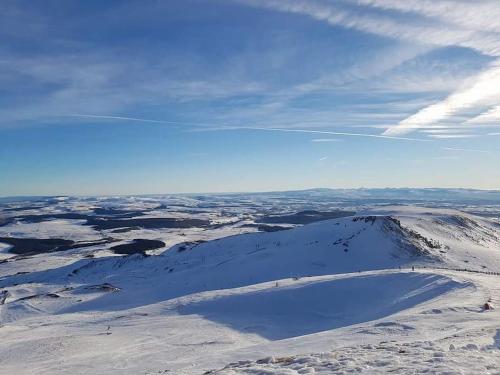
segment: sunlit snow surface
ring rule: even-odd
[[[84,247],[38,254],[12,254],[12,246],[0,245],[0,373],[73,374],[204,374],[276,374],[407,373],[500,374],[500,256],[500,204],[488,194],[465,200],[463,191],[449,192],[453,199],[443,199],[444,192],[405,191],[384,199],[368,196],[369,192],[344,191],[335,193],[321,191],[240,195],[85,198],[37,198],[0,203],[0,237],[73,240]],[[203,220],[204,225],[179,228],[149,228],[128,226],[99,230],[86,222],[99,217],[105,220],[134,220],[138,218],[168,218]],[[165,247],[129,256],[114,255],[111,246],[130,242],[134,239],[163,240]],[[296,221],[343,211],[343,217],[302,225]],[[485,302],[494,309],[485,311]]]

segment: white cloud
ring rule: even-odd
[[[477,76],[471,86],[453,93],[444,100],[426,107],[402,121],[397,125],[387,130],[382,134],[397,136],[411,132],[426,126],[431,126],[459,113],[464,110],[490,105],[500,101],[500,60],[497,60],[489,69]]]
[[[445,127],[443,128],[438,128],[424,129],[421,131],[422,133],[435,134],[461,134],[466,133],[471,131],[471,129],[465,129],[462,127],[456,127],[458,128],[450,127]]]
[[[322,0],[239,0],[247,4],[280,11],[304,15],[329,24],[358,30],[395,39],[424,45],[465,47],[493,57],[500,57],[500,3],[496,1],[477,1],[471,2],[440,0],[409,0],[405,1],[389,0],[346,0],[334,3]],[[477,76],[467,88],[459,89],[452,93],[444,100],[425,107],[387,130],[382,134],[394,136],[406,134],[419,129],[436,125],[466,110],[479,110],[483,107],[497,104],[500,100],[500,60],[497,60],[490,68]],[[497,112],[486,114],[478,119],[482,121],[497,115]],[[373,12],[373,7],[392,12]],[[346,4],[355,5],[355,8],[345,6]],[[424,79],[421,86],[428,82]]]
[[[430,17],[474,30],[485,30],[495,32],[500,32],[500,8],[497,1],[460,1],[438,0],[407,0],[403,1],[397,0],[350,0],[351,3],[376,7],[384,9],[388,9],[416,13],[428,17]]]
[[[487,111],[467,121],[468,123],[473,124],[498,124],[500,121],[500,105],[494,107]]]
[[[163,56],[155,61],[145,59],[118,60],[110,52],[96,51],[90,53],[43,56],[38,56],[30,58],[4,54],[0,53],[0,84],[14,86],[10,81],[30,82],[25,88],[28,93],[21,103],[17,102],[2,111],[1,127],[24,121],[53,119],[63,115],[78,113],[120,113],[127,109],[143,103],[155,105],[177,103],[195,100],[212,100],[228,98],[239,95],[249,95],[262,92],[266,84],[254,82],[248,77],[237,78],[227,70],[225,75],[204,77],[200,68],[186,67],[185,58],[181,56],[171,56],[168,63]],[[174,61],[188,71],[188,74],[164,74],[173,70]],[[41,87],[47,90],[43,95],[31,96],[31,92],[37,92]]]
[[[489,101],[490,106],[498,104],[492,91],[500,86],[499,75],[493,77],[494,67],[477,78],[468,89],[458,91],[440,103],[429,103],[426,93],[433,92],[432,100],[436,99],[436,94],[455,90],[470,72],[466,69],[458,73],[449,67],[438,65],[434,70],[417,67],[408,74],[408,67],[398,68],[439,46],[460,46],[470,48],[490,56],[500,56],[500,2],[490,1],[404,0],[234,0],[248,5],[301,15],[330,24],[391,38],[396,42],[375,47],[361,57],[353,55],[351,65],[340,68],[309,69],[317,73],[303,77],[299,73],[281,80],[280,75],[268,74],[270,70],[285,71],[291,62],[303,61],[303,47],[279,40],[264,48],[252,45],[244,51],[208,65],[197,51],[180,51],[152,57],[139,54],[130,59],[117,59],[118,51],[113,48],[67,53],[63,48],[61,53],[26,57],[0,54],[0,68],[6,76],[27,76],[30,81],[51,90],[36,100],[23,100],[21,105],[5,108],[0,126],[17,121],[36,120],[67,114],[90,114],[78,117],[96,118],[102,112],[101,119],[202,126],[261,124],[276,128],[288,128],[369,127],[387,130],[379,138],[407,139],[399,136],[414,130],[450,126],[439,123],[469,108],[475,110]],[[357,93],[385,98],[387,93],[416,93],[420,103],[404,102],[390,104],[376,99],[374,111],[351,110],[339,107],[332,109],[294,107],[294,99],[312,94],[325,95]],[[198,117],[210,124],[129,118],[111,115],[133,112],[135,108],[144,108],[149,105],[155,108],[193,101],[216,101],[224,98],[224,108],[209,105],[188,116]],[[425,133],[435,137],[458,137],[456,133]],[[319,63],[309,67],[321,68],[326,65],[322,59],[309,59]],[[244,103],[242,96],[259,97],[255,102]],[[342,135],[375,137],[369,135],[346,132]],[[485,113],[470,123],[484,119]]]
[[[484,32],[479,28],[475,29],[465,28],[459,25],[455,26],[449,24],[413,21],[407,18],[401,19],[379,14],[375,15],[352,11],[340,5],[325,1],[315,0],[238,0],[249,5],[267,8],[279,11],[305,15],[329,24],[358,30],[396,39],[439,46],[459,46],[474,49],[488,55],[495,56],[500,56],[500,44],[497,33]]]

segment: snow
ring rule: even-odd
[[[365,345],[343,348],[336,351],[284,357],[268,357],[254,362],[244,361],[230,365],[219,371],[210,372],[214,374],[225,375],[248,374],[288,374],[292,375],[299,374],[404,374],[412,373],[417,374],[429,373],[448,374],[490,374],[497,373],[498,367],[498,346],[478,348],[474,343],[456,349],[452,343],[446,349],[446,340],[439,340],[438,342],[428,341],[409,343],[387,343],[376,345]]]
[[[101,235],[90,227],[81,225],[86,221],[82,220],[61,220],[49,220],[39,223],[21,223],[17,222],[12,224],[0,227],[0,237],[7,237],[7,236],[23,238],[63,238],[71,240],[88,241],[102,239]]]
[[[192,302],[187,306],[178,310],[183,314],[197,314],[240,331],[255,333],[270,340],[278,340],[311,334],[385,317],[437,297],[454,289],[468,287],[468,284],[461,284],[443,276],[414,273],[400,273],[368,274],[364,273],[325,277],[312,280],[300,280],[280,286],[280,282],[267,284],[265,289],[253,290],[249,292],[231,289],[231,293],[220,293],[217,297],[198,302]],[[387,285],[397,285],[399,288],[388,288]]]
[[[356,216],[320,222],[279,232],[236,234],[235,226],[215,234],[196,229],[183,236],[174,231],[151,231],[148,236],[173,236],[171,247],[151,256],[112,257],[102,248],[98,257],[90,259],[83,256],[89,249],[16,258],[0,265],[0,289],[9,292],[0,310],[0,373],[72,374],[202,374],[207,371],[216,374],[334,374],[349,373],[382,374],[432,373],[495,374],[500,368],[500,276],[486,272],[500,272],[500,252],[499,227],[491,220],[451,209],[396,206],[369,207]],[[62,221],[60,227],[47,221],[16,232],[28,236],[32,233],[61,236],[66,229],[74,239],[101,234],[72,221]],[[209,239],[224,234],[230,236],[201,243],[177,243],[199,237]],[[144,199],[127,199],[128,207],[144,207]],[[483,305],[489,301],[494,310],[483,310]],[[474,273],[454,270],[464,268],[480,272]],[[79,204],[70,199],[59,204]],[[194,200],[185,198],[185,202],[195,205]],[[124,232],[122,241],[132,234]]]
[[[85,373],[92,369],[94,373],[156,373],[167,369],[176,374],[200,374],[207,370],[225,367],[229,363],[244,360],[253,362],[270,356],[281,357],[314,358],[321,352],[329,352],[338,359],[344,355],[357,360],[352,363],[340,361],[345,372],[352,366],[354,372],[358,365],[380,358],[373,348],[387,346],[388,353],[401,356],[395,349],[404,348],[427,360],[435,358],[427,349],[429,341],[440,344],[433,351],[440,353],[453,344],[459,351],[445,354],[453,357],[465,372],[490,364],[498,364],[498,337],[495,331],[500,317],[497,311],[483,312],[479,306],[489,296],[500,298],[496,276],[472,275],[448,271],[447,276],[428,271],[382,271],[307,278],[297,280],[289,279],[266,283],[239,288],[198,293],[129,309],[94,310],[66,313],[49,306],[54,303],[64,310],[64,298],[34,301],[22,305],[38,309],[45,309],[46,313],[17,319],[1,328],[3,341],[0,347],[0,356],[4,370],[23,372],[35,367],[40,374],[73,372]],[[486,358],[480,363],[459,358],[464,352]],[[283,364],[254,364],[258,368],[269,366],[276,374],[281,374]],[[270,294],[279,294],[278,302],[286,302],[286,306],[268,305]],[[391,290],[387,296],[379,300],[372,287]],[[380,365],[380,373],[395,366],[394,359],[388,356],[386,366]],[[351,298],[345,296],[350,285],[359,286]],[[426,367],[440,369],[443,363],[437,360]],[[248,307],[243,316],[238,316],[238,307]],[[344,283],[345,289],[335,290],[336,283]],[[319,301],[310,289],[321,293]],[[334,315],[347,312],[342,320]],[[394,288],[388,288],[387,281],[394,283]],[[311,304],[304,303],[303,297],[308,298]],[[111,325],[111,335],[105,334]],[[243,329],[242,324],[251,329]]]
[[[0,243],[0,260],[10,258],[14,255],[8,252],[12,247],[11,245]]]

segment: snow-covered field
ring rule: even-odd
[[[312,208],[320,212],[337,209],[357,212],[352,215],[304,225],[278,223],[289,230],[257,232],[257,225],[265,215],[295,212],[311,208],[303,198],[294,196],[278,199],[246,196],[233,200],[222,197],[177,197],[163,198],[63,198],[44,204],[30,202],[10,203],[4,207],[0,237],[33,238],[61,238],[76,241],[92,241],[113,238],[114,242],[46,253],[8,254],[14,249],[2,244],[0,252],[0,311],[0,373],[5,374],[265,374],[387,374],[435,373],[440,374],[500,374],[500,293],[500,227],[494,216],[499,212],[492,203],[486,207],[487,215],[477,216],[482,206],[468,203],[466,207],[445,203],[429,208],[417,203],[409,206],[352,202],[335,203],[319,198]],[[99,229],[86,224],[85,218],[47,217],[40,221],[27,215],[77,213],[90,216],[104,213],[120,220],[169,217],[205,219],[211,223],[202,227],[170,228]],[[143,254],[120,256],[110,250],[111,244],[125,243],[135,238],[161,239],[166,247]],[[98,211],[95,207],[143,213],[136,216],[116,211]],[[24,210],[22,206],[42,206]]]

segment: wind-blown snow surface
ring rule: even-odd
[[[500,369],[500,310],[483,310],[486,301],[495,306],[500,300],[500,276],[491,273],[500,272],[500,240],[498,223],[452,210],[398,207],[386,207],[349,217],[316,223],[280,232],[244,234],[198,244],[179,244],[156,256],[106,257],[76,260],[72,257],[39,255],[0,265],[0,290],[7,296],[1,307],[0,373],[52,373],[141,374],[148,373],[201,374],[207,371],[224,374],[378,373],[498,373]],[[468,269],[484,273],[463,272],[454,269]]]

